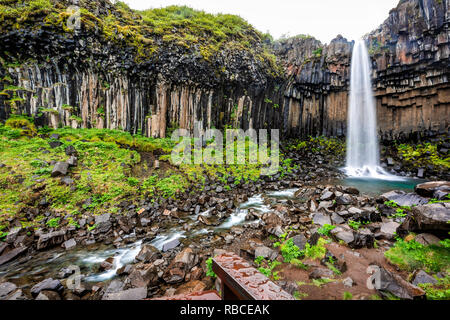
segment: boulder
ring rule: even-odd
[[[206,289],[206,285],[204,282],[197,280],[191,280],[191,281],[184,284],[177,288],[175,292],[175,295],[185,295],[193,293],[200,292],[204,291]]]
[[[74,238],[68,240],[63,243],[63,247],[67,250],[69,250],[75,247],[76,247],[77,244]]]
[[[152,265],[150,265],[138,270],[136,269],[132,271],[125,281],[125,284],[133,288],[150,287],[157,285],[158,281],[158,271],[156,267]]]
[[[411,300],[415,298],[425,297],[425,292],[421,289],[411,284],[404,280],[399,276],[391,273],[379,266],[377,274],[374,278],[375,278],[375,287],[383,296],[388,292],[399,298],[404,299]]]
[[[435,204],[427,204],[422,206],[418,206],[413,208],[412,213],[416,226],[416,230],[425,231],[450,231],[450,224],[447,222],[450,221],[450,209],[444,204],[437,203]]]
[[[336,225],[343,224],[345,221],[345,219],[344,219],[338,214],[334,212],[333,212],[331,216],[332,223]]]
[[[175,248],[181,244],[179,240],[178,239],[174,239],[164,244],[162,248],[162,252],[166,252]]]
[[[415,241],[423,245],[427,246],[433,244],[438,246],[441,240],[437,237],[431,234],[423,233],[421,234],[420,234],[415,237]]]
[[[329,215],[318,212],[313,214],[313,220],[314,224],[317,224],[322,226],[326,224],[330,225],[332,224],[331,219]]]
[[[40,292],[45,290],[48,291],[55,291],[61,293],[64,289],[60,281],[59,280],[55,280],[51,278],[49,278],[42,281],[31,288],[31,293],[33,297],[36,297]]]
[[[309,274],[309,278],[312,279],[313,279],[332,278],[334,275],[333,271],[329,269],[325,268],[316,268]]]
[[[397,230],[400,226],[400,224],[395,222],[388,222],[382,224],[380,230],[381,236],[388,240],[393,240],[397,232]]]
[[[102,299],[103,300],[141,300],[146,298],[147,296],[147,289],[146,287],[142,287],[140,288],[135,288],[117,292],[105,294]]]
[[[18,247],[0,256],[0,266],[14,259],[20,255],[28,249],[28,247]]]
[[[158,249],[153,246],[149,244],[144,244],[135,259],[138,261],[145,263],[151,263],[158,259],[162,257],[161,253]]]
[[[368,229],[364,228],[365,229],[361,229],[354,235],[355,239],[350,245],[353,248],[362,248],[366,247],[368,248],[372,248],[374,243],[375,238],[373,233]]]
[[[320,199],[322,201],[328,201],[333,200],[335,196],[333,192],[327,190],[323,192]]]
[[[429,182],[417,185],[415,188],[415,192],[420,195],[424,197],[433,197],[434,192],[438,190],[443,189],[450,188],[450,182],[448,181],[437,181],[433,182]]]
[[[305,248],[307,241],[306,237],[302,234],[300,234],[293,237],[292,238],[294,245],[295,245],[301,250],[305,249]]]
[[[339,205],[350,205],[352,203],[352,199],[351,196],[347,195],[344,195],[336,197],[336,204]]]
[[[418,205],[422,205],[428,203],[428,199],[425,198],[418,195],[414,193],[407,193],[403,191],[390,191],[380,196],[381,199],[385,201],[393,201],[399,205],[400,206],[408,206],[410,207]]]
[[[438,282],[435,278],[426,273],[425,271],[421,270],[419,271],[418,271],[413,280],[412,284],[416,286],[419,284],[437,284]]]
[[[54,167],[51,174],[52,177],[63,176],[67,175],[69,164],[66,162],[57,162]]]
[[[44,290],[40,292],[35,299],[36,300],[61,300],[61,299],[60,295],[56,292],[52,291]]]
[[[0,300],[4,300],[12,293],[17,289],[17,286],[13,283],[9,282],[5,282],[0,284]]]
[[[97,226],[96,230],[97,230],[101,233],[107,233],[111,228],[112,224],[110,220],[111,220],[111,216],[110,212],[105,214],[95,216],[95,223]]]
[[[331,234],[335,237],[337,241],[342,241],[348,245],[350,245],[355,240],[354,233],[353,231],[344,229],[344,228],[337,227],[331,231]]]
[[[255,248],[255,257],[262,257],[266,259],[274,260],[277,258],[278,254],[277,252],[265,246],[262,246]]]
[[[42,250],[50,247],[58,245],[63,243],[65,239],[66,231],[64,230],[58,230],[60,231],[56,231],[44,234],[41,234],[38,240],[37,244],[37,248],[38,250]]]

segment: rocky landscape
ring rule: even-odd
[[[402,180],[384,182],[351,180],[343,174],[351,55],[354,43],[340,36],[326,45],[306,34],[276,41],[258,31],[241,18],[230,15],[211,15],[181,6],[136,12],[121,2],[113,4],[106,0],[53,1],[49,0],[0,1],[0,300],[103,300],[161,298],[219,288],[219,281],[211,268],[211,258],[226,250],[237,253],[297,299],[450,299],[450,265],[449,238],[450,202],[449,121],[449,0],[402,0],[389,14],[387,21],[365,36],[374,72],[372,78],[377,104],[378,132],[382,142],[381,167]],[[174,165],[169,159],[175,143],[168,138],[175,128],[192,129],[195,121],[201,121],[204,128],[280,128],[282,141],[279,173],[273,176],[261,176],[261,164],[229,165]],[[80,28],[70,29],[67,25],[74,13],[66,9],[70,5],[80,5]]]
[[[36,14],[4,9],[2,21],[2,60],[0,88],[4,94],[0,95],[0,118],[7,119],[10,113],[23,112],[54,128],[61,126],[120,129],[155,137],[165,137],[167,129],[178,127],[192,129],[195,121],[203,121],[204,127],[281,128],[285,137],[314,135],[345,136],[346,126],[351,55],[353,43],[340,36],[325,45],[310,36],[300,36],[274,42],[241,20],[227,23],[222,31],[230,37],[207,38],[204,34],[217,30],[196,30],[198,17],[190,24],[176,20],[172,24],[153,25],[146,22],[147,15],[164,13],[141,13],[143,18],[134,19],[136,15],[123,5],[112,6],[108,1],[81,1],[81,30],[71,31],[63,27],[70,14],[64,11],[71,1],[58,1],[58,5],[51,8],[49,0],[40,7],[36,4]],[[379,129],[381,137],[389,141],[446,132],[448,128],[449,100],[448,74],[450,49],[448,32],[449,16],[449,1],[408,0],[400,2],[381,26],[366,36],[374,68],[373,80],[376,91]],[[180,36],[164,33],[181,26]],[[183,9],[172,8],[182,20]],[[182,32],[196,40],[192,43]]]

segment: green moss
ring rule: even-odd
[[[438,145],[429,143],[415,145],[403,144],[397,145],[397,149],[398,153],[403,159],[406,163],[416,167],[431,165],[443,168],[448,169],[450,168],[450,157],[445,157],[440,155],[438,151]]]
[[[136,62],[142,62],[151,58],[162,48],[160,41],[165,45],[175,45],[183,48],[187,51],[199,53],[206,61],[210,61],[221,50],[241,51],[246,50],[256,61],[261,61],[267,73],[273,76],[280,76],[283,70],[277,62],[275,57],[265,44],[271,39],[270,35],[263,34],[255,29],[246,21],[239,16],[227,14],[210,14],[184,6],[176,6],[138,11],[132,10],[125,3],[118,1],[106,15],[99,15],[95,13],[96,8],[95,3],[81,1],[80,15],[82,28],[102,36],[105,40],[113,42],[119,46],[125,46],[134,48]],[[31,28],[36,29],[42,26],[35,21],[44,21],[45,27],[53,27],[56,31],[73,38],[73,31],[67,27],[67,21],[73,13],[68,11],[64,3],[54,0],[36,0],[8,1],[2,0],[0,4],[0,30]]]

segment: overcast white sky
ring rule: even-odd
[[[397,5],[400,0],[124,0],[131,8],[141,10],[151,8],[164,7],[170,5],[185,5],[211,13],[228,13],[240,15],[262,32],[270,32],[274,38],[278,38],[284,34],[294,35],[299,34],[310,34],[325,43],[329,43],[336,35],[341,34],[349,40],[355,40],[378,27],[388,16],[389,11]]]

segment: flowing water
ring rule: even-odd
[[[360,40],[355,43],[352,55],[350,89],[350,100],[348,114],[347,155],[345,171],[349,177],[367,177],[388,180],[400,180],[402,179],[387,173],[384,169],[380,167],[379,152],[379,146],[377,134],[377,118],[375,102],[372,89],[371,76],[372,71],[368,52],[364,40]]]
[[[131,243],[118,248],[111,245],[95,244],[88,247],[81,247],[68,251],[58,248],[33,255],[35,256],[18,259],[7,265],[0,268],[0,277],[11,280],[25,288],[30,287],[30,283],[37,282],[49,277],[58,278],[58,274],[61,269],[71,266],[78,266],[82,274],[87,276],[81,281],[88,282],[101,282],[110,280],[116,277],[117,270],[126,265],[132,263],[141,249],[143,240],[133,240],[135,236],[131,233],[128,237]],[[250,209],[263,213],[270,211],[270,207],[264,203],[264,195],[257,195],[250,198],[238,208],[221,224],[217,226],[206,226],[198,221],[199,215],[209,216],[211,209],[199,214],[186,217],[182,223],[166,230],[161,230],[155,238],[148,243],[161,250],[165,244],[175,240],[180,240],[184,238],[191,240],[207,241],[209,236],[229,230],[233,227],[243,225]],[[268,193],[267,197],[280,201],[284,201],[293,197],[295,190],[287,190],[276,192]],[[99,272],[98,265],[109,257],[114,257],[114,265],[110,270]],[[187,232],[183,227],[184,222],[190,224],[192,228]]]

